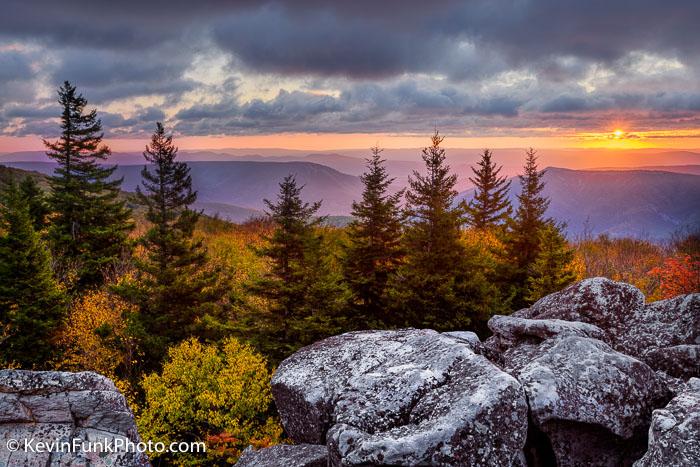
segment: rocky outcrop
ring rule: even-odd
[[[272,380],[272,390],[285,429],[295,442],[328,445],[331,465],[512,465],[521,462],[527,429],[527,406],[521,385],[512,377],[472,350],[470,343],[463,339],[426,330],[356,332],[330,338],[302,349],[279,366]]]
[[[326,447],[321,445],[300,444],[298,445],[278,445],[258,450],[254,450],[250,447],[243,452],[236,465],[239,467],[276,467],[280,466],[297,467],[326,467],[328,464],[328,451]]]
[[[651,303],[640,309],[637,309],[619,329],[617,337],[619,350],[642,359],[650,365],[673,376],[685,378],[700,376],[700,294],[690,294]]]
[[[687,390],[676,396],[665,408],[654,411],[649,435],[648,450],[640,460],[633,465],[637,467],[686,466],[695,466],[700,465],[700,379],[692,378],[689,384]]]
[[[700,335],[700,293],[679,296],[672,299],[645,304],[643,294],[632,285],[603,278],[590,278],[572,285],[561,291],[542,298],[531,307],[514,313],[509,319],[521,318],[540,321],[562,320],[574,323],[578,326],[582,323],[594,325],[603,331],[603,336],[588,335],[602,340],[621,352],[644,361],[654,369],[662,370],[672,376],[685,378],[700,377]],[[497,351],[502,351],[510,345],[507,334],[498,329],[500,323],[488,323],[496,336],[484,342],[486,346]],[[534,323],[519,325],[533,330]]]
[[[509,350],[504,354],[505,369],[516,377],[523,386],[529,403],[532,436],[529,441],[528,452],[532,462],[553,456],[558,466],[577,465],[629,465],[643,453],[646,445],[646,434],[653,409],[664,405],[670,398],[670,393],[663,382],[648,365],[614,350],[602,341],[573,335],[565,335],[544,341],[538,345],[522,345]]]
[[[314,444],[327,451],[329,465],[444,465],[619,466],[698,465],[699,380],[685,381],[699,372],[700,293],[648,304],[636,287],[598,277],[579,282],[509,316],[495,316],[487,323],[494,335],[482,343],[473,332],[456,331],[440,334],[431,330],[368,331],[335,336],[302,349],[281,364],[273,378],[273,394],[286,431],[297,442]],[[290,461],[259,465],[307,465]]]
[[[109,379],[91,372],[73,373],[48,371],[38,372],[15,370],[0,370],[0,466],[25,466],[34,465],[57,466],[99,465],[122,466],[149,466],[146,456],[137,452],[90,452],[98,449],[78,449],[74,452],[66,446],[78,446],[88,442],[100,443],[104,446],[126,446],[128,442],[135,443],[139,441],[133,416],[124,398]],[[32,452],[32,448],[26,449],[25,440],[35,446],[39,443],[64,443],[62,447],[56,445],[52,452]],[[10,439],[20,442],[15,450]]]

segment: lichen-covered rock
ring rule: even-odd
[[[647,364],[618,352],[599,340],[577,336],[563,336],[535,344],[525,344],[509,349],[504,355],[505,369],[519,380],[527,395],[534,434],[529,441],[540,445],[528,447],[540,458],[547,458],[549,449],[559,466],[574,465],[617,465],[628,464],[642,454],[645,444],[645,435],[650,422],[652,409],[664,405],[670,396],[665,384]]]
[[[653,302],[640,309],[635,310],[617,331],[616,347],[623,352],[641,359],[654,368],[662,370],[673,376],[685,378],[700,376],[700,293],[677,296],[671,299]]]
[[[124,398],[109,379],[91,372],[74,373],[49,371],[41,372],[17,370],[0,370],[0,466],[22,466],[35,465],[58,466],[88,465],[95,466],[149,466],[146,456],[140,453],[116,452],[25,452],[23,447],[13,452],[8,449],[7,440],[43,442],[99,442],[104,445],[118,439],[124,442],[128,440],[135,443],[139,441],[133,416]]]
[[[576,283],[559,292],[544,297],[528,309],[519,310],[507,319],[562,320],[595,325],[603,331],[603,335],[588,335],[604,341],[619,351],[644,361],[652,367],[681,378],[700,377],[700,361],[697,357],[700,351],[700,294],[690,294],[646,304],[643,294],[632,285],[603,278],[591,278]],[[508,337],[508,325],[523,337],[523,329],[536,329],[534,324],[524,321],[517,323],[497,322],[504,317],[499,317],[490,326],[495,335],[485,341],[486,355],[498,359],[498,354],[514,344]]]
[[[601,329],[594,325],[582,322],[567,321],[558,319],[529,319],[507,316],[495,315],[488,321],[488,327],[496,336],[514,343],[537,343],[550,338],[569,335],[598,339],[603,340],[606,335]]]
[[[281,364],[272,378],[272,391],[286,431],[296,442],[328,443],[331,465],[509,465],[520,462],[527,429],[527,406],[521,386],[516,380],[473,351],[468,343],[462,339],[428,330],[373,331],[349,333],[327,339],[300,350]]]
[[[449,331],[442,334],[467,342],[473,350],[478,351],[482,344],[480,339],[477,334],[471,331]]]
[[[618,331],[637,312],[643,309],[645,301],[644,296],[640,290],[630,284],[612,281],[606,278],[599,277],[582,280],[558,292],[544,297],[531,306],[527,312],[520,313],[517,317],[540,319],[555,319],[593,324],[607,333],[609,343],[615,345],[617,341]]]
[[[258,450],[254,450],[250,447],[244,451],[235,465],[238,467],[326,467],[328,464],[328,450],[325,445],[321,445],[299,444],[300,445],[278,445]]]
[[[690,380],[688,389],[675,397],[665,408],[654,410],[649,435],[649,445],[646,454],[633,465],[639,467],[700,466],[700,379],[694,378]]]

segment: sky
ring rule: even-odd
[[[278,147],[313,150],[369,147],[376,144],[391,148],[424,146],[437,126],[452,147],[700,148],[700,4],[697,0],[637,1],[559,0],[424,0],[282,1],[171,0],[102,2],[77,0],[3,0],[0,18],[0,152],[42,149],[41,139],[57,136],[56,88],[65,80],[72,81],[99,112],[109,144],[116,150],[142,149],[157,120],[164,122],[182,148]]]

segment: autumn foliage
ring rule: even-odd
[[[205,459],[201,455],[180,453],[171,458],[164,454],[157,458],[168,465],[219,465],[235,463],[242,450],[251,444],[260,447],[278,442],[282,432],[281,426],[272,413],[272,397],[269,385],[271,374],[266,359],[247,345],[229,337],[219,345],[204,345],[193,338],[171,348],[168,353],[168,359],[161,372],[144,377],[145,405],[139,419],[139,429],[143,438],[168,444],[174,441],[208,441],[212,443]]]
[[[700,259],[687,254],[666,258],[661,266],[656,267],[649,271],[649,275],[655,278],[659,281],[659,286],[660,298],[671,298],[677,295],[692,293],[700,291]]]

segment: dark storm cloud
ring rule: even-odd
[[[194,88],[194,83],[182,77],[185,68],[189,65],[188,55],[175,54],[165,48],[152,51],[143,51],[132,53],[106,51],[70,49],[62,52],[63,58],[60,64],[52,73],[52,82],[56,84],[68,80],[74,83],[89,96],[91,101],[102,103],[117,99],[136,96],[181,94]]]
[[[355,86],[338,96],[324,95],[298,91],[292,92],[282,91],[273,99],[265,101],[256,99],[241,105],[231,98],[212,104],[198,104],[182,110],[174,117],[178,122],[176,129],[182,133],[203,135],[214,134],[263,133],[273,131],[319,131],[336,132],[385,131],[389,127],[396,131],[412,131],[425,128],[427,121],[431,124],[440,121],[450,125],[463,124],[466,116],[510,117],[517,116],[521,101],[503,96],[477,97],[461,91],[454,85],[445,85],[436,89],[426,89],[413,80],[406,80],[397,84],[385,85],[366,83]]]
[[[327,2],[317,0],[279,1],[135,1],[103,2],[72,0],[58,2],[51,0],[5,0],[0,25],[0,37],[51,40],[53,44],[141,50],[199,31],[212,34],[218,44],[235,54],[253,68],[281,72],[315,73],[362,77],[431,70],[452,71],[455,53],[459,61],[458,41],[467,40],[486,48],[479,53],[483,62],[487,53],[503,52],[511,64],[545,60],[551,56],[573,56],[596,60],[612,61],[635,49],[671,52],[686,56],[698,54],[700,3],[695,0],[656,1],[552,0],[523,1],[519,0],[436,1],[366,0]]]
[[[538,124],[525,118],[528,112],[566,121],[572,115],[586,125],[589,112],[619,108],[654,112],[699,111],[700,39],[700,2],[696,0],[655,1],[549,0],[434,0],[280,1],[172,0],[103,2],[83,0],[4,0],[0,17],[0,113],[5,129],[10,121],[24,120],[14,131],[29,132],[45,129],[45,116],[19,110],[19,104],[33,100],[39,87],[54,86],[66,79],[74,81],[91,101],[102,106],[123,98],[159,96],[178,108],[171,116],[180,131],[192,134],[289,131],[347,131],[412,130],[438,120],[459,128],[470,126]],[[213,48],[230,58],[228,72],[327,80],[336,97],[300,90],[281,90],[272,100],[243,99],[231,92],[216,93],[218,102],[194,105],[184,97],[191,91],[206,93],[209,88],[186,74],[196,59]],[[634,53],[677,60],[685,66],[686,81],[670,82],[663,77],[632,86],[628,91],[618,90],[635,71]],[[116,133],[140,131],[148,114],[136,110],[127,117],[113,113],[104,117]],[[500,74],[507,72],[532,76],[536,83],[498,84]],[[605,67],[616,75],[608,82],[587,83],[592,67]],[[41,114],[54,105],[46,97],[34,103]]]

